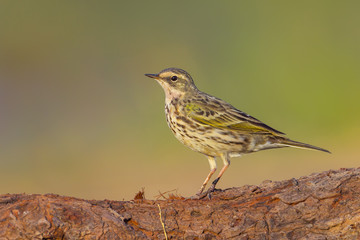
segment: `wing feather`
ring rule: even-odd
[[[201,124],[207,125],[218,128],[233,130],[241,132],[260,133],[271,133],[277,135],[283,135],[284,133],[274,129],[255,118],[235,108],[231,105],[218,98],[207,96],[205,101],[202,99],[193,99],[188,103],[186,104],[185,109],[187,116],[191,118],[197,122]]]

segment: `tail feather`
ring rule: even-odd
[[[288,139],[285,138],[280,141],[279,144],[286,146],[299,148],[304,149],[309,149],[321,151],[329,153],[331,153],[331,152],[325,149],[308,144],[300,142],[295,141]]]

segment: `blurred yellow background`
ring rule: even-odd
[[[261,183],[265,179],[283,180],[325,170],[359,166],[360,70],[360,1],[316,1],[87,1],[2,1],[0,8],[0,193],[53,193],[84,198],[129,200],[144,186],[146,197],[152,199],[160,192],[176,189],[180,195],[188,196],[196,193],[210,169],[205,157],[188,149],[176,140],[167,126],[164,115],[164,92],[154,80],[145,77],[143,73],[156,73],[167,67],[178,67],[187,70],[193,77],[199,89],[223,99],[278,130],[285,132],[291,138],[328,149],[334,154],[294,149],[269,150],[232,159],[232,164],[217,186],[221,188]]]

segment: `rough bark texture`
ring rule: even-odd
[[[335,171],[329,171],[295,179],[277,182],[266,181],[258,186],[245,186],[238,188],[233,188],[215,192],[211,200],[161,200],[105,201],[85,200],[51,194],[43,195],[10,194],[0,195],[0,239],[165,239],[164,231],[159,216],[159,204],[161,208],[162,218],[168,238],[173,239],[277,239],[360,239],[360,168],[357,169],[342,169]]]

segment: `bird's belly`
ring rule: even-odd
[[[176,134],[177,139],[181,141],[182,143],[195,151],[211,156],[219,156],[223,153],[237,153],[238,156],[241,153],[246,152],[247,147],[245,145],[244,137],[239,135],[235,137],[225,136],[219,135],[217,130],[212,130],[214,131],[209,131],[202,134],[194,133],[189,133],[188,136],[184,136],[181,132]]]

